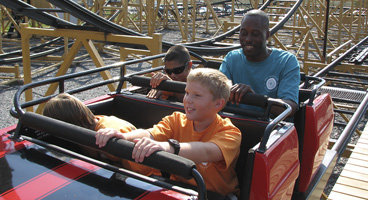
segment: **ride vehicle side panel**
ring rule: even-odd
[[[306,105],[305,124],[306,124],[304,134],[303,141],[303,149],[301,153],[301,167],[300,172],[302,175],[299,179],[298,191],[305,193],[308,187],[320,165],[327,150],[329,140],[333,127],[334,115],[332,102],[331,98],[329,94],[322,94],[313,101],[313,105]]]
[[[53,151],[28,141],[24,140],[19,142],[9,139],[10,135],[8,132],[13,132],[16,125],[0,130],[1,141],[0,142],[0,199],[68,199],[134,199],[138,198],[143,199],[188,199],[190,196],[166,189],[123,175],[119,175],[111,171],[81,160],[73,158],[65,154]]]
[[[287,199],[291,199],[295,182],[299,174],[300,165],[298,155],[298,139],[296,130],[294,126],[292,126],[273,144],[269,147],[265,153],[255,152],[250,194],[249,199]]]

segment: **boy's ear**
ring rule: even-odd
[[[215,106],[218,110],[222,110],[225,105],[226,102],[225,99],[221,98],[219,99],[217,99],[216,102]]]

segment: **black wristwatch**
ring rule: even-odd
[[[177,140],[173,139],[169,139],[168,142],[170,145],[174,147],[174,154],[178,155],[178,154],[180,150],[180,144]]]

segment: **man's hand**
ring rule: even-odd
[[[239,83],[237,84],[236,84],[231,87],[231,91],[229,99],[230,102],[233,103],[239,104],[241,100],[244,95],[244,94],[249,93],[254,93],[253,89],[248,85]]]
[[[149,156],[153,153],[157,151],[163,150],[164,151],[168,151],[170,147],[168,143],[169,142],[158,142],[152,139],[145,137],[144,137],[140,139],[134,139],[133,142],[137,144],[135,144],[132,154],[132,158],[136,161],[134,162],[143,162],[144,158]]]

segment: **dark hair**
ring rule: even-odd
[[[182,45],[175,45],[171,47],[170,47],[165,56],[164,61],[171,61],[175,60],[182,64],[184,64],[190,61],[191,60],[189,50],[188,52],[187,48]]]
[[[242,24],[244,20],[247,17],[257,17],[261,19],[262,26],[267,30],[269,29],[269,18],[267,14],[263,11],[261,10],[256,9],[252,10],[248,11],[250,12],[245,13],[241,21]]]

